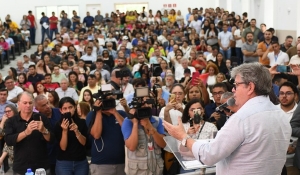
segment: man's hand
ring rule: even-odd
[[[113,109],[109,109],[101,112],[104,112],[102,113],[110,114],[115,116],[115,115],[117,112],[116,108],[111,108]]]
[[[277,74],[280,74],[280,72],[277,72],[277,64],[275,65],[270,68],[269,67],[269,71],[271,75],[272,76],[273,76]]]
[[[300,69],[299,65],[297,65],[291,64],[290,66],[292,70],[292,72],[288,73],[291,75],[300,76]]]
[[[144,127],[145,130],[149,131],[153,129],[153,127],[149,119],[150,118],[145,118],[140,120],[140,124]]]
[[[165,121],[163,121],[163,125],[165,129],[166,129],[168,133],[176,139],[180,141],[182,141],[187,135],[187,134],[184,129],[181,118],[182,117],[178,117],[178,125],[173,125]]]
[[[45,132],[46,128],[44,127],[43,122],[41,118],[41,115],[40,117],[40,121],[35,121],[37,125],[37,129],[35,129],[42,133]]]
[[[38,127],[36,121],[32,120],[28,125],[26,129],[25,130],[25,134],[27,135],[29,135],[33,132],[31,131],[37,130]]]
[[[127,106],[127,102],[125,98],[121,98],[120,100],[120,104],[124,107]]]
[[[212,114],[211,113],[211,117],[214,117],[216,121],[219,120],[221,115],[219,113],[215,112]]]

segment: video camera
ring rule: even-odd
[[[156,77],[161,76],[161,74],[163,71],[161,67],[160,68],[160,64],[151,64],[151,68],[152,76]]]
[[[118,90],[114,90],[114,92],[111,87],[111,84],[104,84],[106,85],[101,85],[101,89],[99,89],[97,93],[93,94],[93,98],[101,100],[102,104],[103,105],[99,108],[94,108],[95,111],[97,111],[101,109],[104,110],[112,109],[116,107],[116,103],[114,98],[111,98],[107,99],[108,96],[113,95],[117,95],[117,99],[122,98],[123,98],[123,93]]]
[[[152,108],[148,107],[141,107],[145,104],[155,104],[154,99],[148,99],[144,101],[143,97],[149,97],[149,91],[148,87],[142,87],[140,88],[136,88],[135,91],[134,97],[132,101],[129,105],[130,107],[131,105],[133,109],[136,109],[136,111],[134,115],[129,115],[129,119],[135,118],[139,120],[146,118],[150,118],[152,115]]]
[[[122,78],[130,76],[130,72],[126,70],[122,70],[114,72],[116,73],[116,78]]]

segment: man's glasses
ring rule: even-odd
[[[220,96],[224,94],[224,92],[222,91],[218,91],[220,92],[213,92],[212,95],[215,96],[220,95]]]
[[[246,84],[246,85],[250,83],[244,82],[235,82],[233,83],[233,87],[236,91],[237,86],[241,84]]]
[[[284,92],[286,93],[282,92],[279,92],[279,96],[291,96],[295,93],[291,92]]]

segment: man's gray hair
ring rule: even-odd
[[[189,59],[185,57],[182,57],[180,61],[181,64],[184,60],[185,61],[189,62]]]
[[[18,95],[17,97],[18,99],[19,102],[20,100],[24,94],[25,95],[26,95],[31,98],[32,101],[34,101],[34,98],[32,94],[26,91],[23,92],[19,94]]]
[[[67,81],[65,82],[69,83],[68,79],[66,78],[62,78],[60,82]]]
[[[268,69],[259,63],[246,63],[248,64],[243,64],[237,67],[233,68],[231,73],[231,77],[236,78],[237,74],[238,75],[241,77],[242,81],[248,84],[251,82],[255,84],[255,88],[254,91],[256,95],[264,95],[266,96],[271,92],[272,88],[272,79]]]
[[[235,95],[231,92],[227,92],[229,91],[225,92],[223,95],[222,93],[221,100],[226,99],[228,99],[234,96]]]
[[[46,99],[47,100],[46,96],[44,95],[40,95],[36,96],[34,100],[35,104],[35,105],[40,101]]]

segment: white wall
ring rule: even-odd
[[[152,9],[154,13],[158,10],[163,10],[163,4],[177,4],[176,10],[180,9],[185,16],[188,7],[197,8],[203,7],[203,8],[220,6],[222,8],[234,11],[240,15],[247,10],[249,19],[256,18],[258,25],[263,22],[267,24],[267,27],[273,27],[277,30],[292,30],[297,31],[297,34],[300,35],[300,12],[296,9],[300,9],[300,0],[229,0],[200,0],[196,1],[192,0],[147,0],[111,0],[107,1],[91,0],[54,0],[50,1],[32,0],[28,1],[10,0],[2,4],[1,9],[0,16],[3,21],[6,15],[10,14],[13,21],[19,23],[22,17],[22,15],[27,14],[28,10],[32,10],[35,15],[35,7],[40,6],[52,6],[75,5],[79,5],[79,16],[84,17],[86,14],[86,4],[101,4],[101,13],[115,11],[114,6],[115,3],[148,3],[150,9]],[[40,33],[39,29],[37,32]]]

